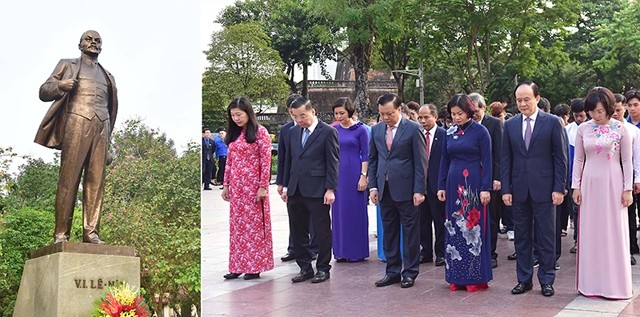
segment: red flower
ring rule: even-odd
[[[462,195],[462,194],[464,190],[464,186],[458,185],[458,192],[459,196]]]
[[[479,221],[480,215],[480,211],[475,208],[473,208],[473,209],[469,211],[467,218],[467,223],[466,225],[468,229],[471,229],[477,225]]]
[[[108,302],[102,302],[100,305],[101,309],[105,311],[107,313],[111,315],[119,315],[122,311],[122,306],[111,294],[107,294],[106,297],[106,301]]]
[[[462,205],[463,207],[467,207],[468,205],[468,201],[467,199],[463,199],[462,201]]]
[[[465,178],[469,176],[469,172],[468,169],[464,169],[463,171],[463,175]]]
[[[464,134],[463,130],[459,129],[457,133],[460,135]]]

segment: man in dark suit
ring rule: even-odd
[[[282,197],[287,204],[289,218],[290,232],[293,239],[295,257],[300,270],[299,274],[292,278],[292,283],[302,282],[312,278],[312,283],[324,282],[330,278],[332,238],[331,223],[329,212],[330,206],[335,201],[335,193],[338,183],[338,168],[339,152],[338,135],[335,129],[323,122],[319,121],[310,100],[302,96],[291,102],[291,114],[297,125],[290,128],[284,167]],[[315,276],[311,263],[312,255],[309,249],[309,234],[310,218],[312,220],[318,240],[317,272]]]
[[[422,247],[420,258],[420,263],[428,263],[433,261],[433,256],[434,250],[436,255],[435,266],[441,266],[445,265],[444,252],[444,232],[445,202],[441,201],[437,198],[437,188],[439,171],[443,144],[446,131],[442,128],[437,126],[438,115],[436,106],[432,104],[426,104],[419,109],[418,114],[418,121],[420,124],[426,140],[426,149],[428,158],[427,165],[427,177],[425,193],[425,200],[420,206],[420,243]],[[435,231],[435,246],[433,243],[433,231]]]
[[[289,130],[297,124],[292,120],[281,127],[278,139],[278,152],[277,173],[276,177],[277,191],[279,195],[282,195],[283,189],[284,169],[285,159],[287,151],[287,143],[289,139]],[[312,223],[310,223],[310,240],[309,247],[313,259],[317,258],[318,244],[317,237],[316,237]],[[290,261],[295,259],[295,255],[293,247],[293,241],[291,233],[289,236],[289,243],[287,249],[287,253],[280,259],[285,262]],[[286,100],[287,113],[291,114],[291,103],[301,96],[300,94],[291,94]]]
[[[555,234],[556,206],[561,204],[564,198],[567,174],[567,145],[564,139],[561,122],[554,116],[540,111],[537,106],[540,96],[538,88],[534,82],[521,82],[516,88],[515,95],[518,108],[521,113],[505,123],[502,145],[501,178],[504,205],[509,206],[513,205],[513,219],[515,231],[515,247],[517,255],[517,274],[518,284],[511,290],[512,294],[521,294],[532,289],[534,234],[539,265],[537,276],[544,296],[552,296],[555,292],[552,285],[555,278]]]
[[[202,132],[202,176],[203,190],[211,190],[210,183],[211,183],[212,171],[214,167],[214,153],[216,148],[214,142],[211,138],[211,132],[209,128],[204,128]]]
[[[492,269],[498,266],[496,249],[498,232],[500,231],[500,221],[503,204],[500,194],[501,187],[500,176],[501,142],[502,142],[503,124],[502,120],[486,115],[485,113],[487,105],[483,96],[477,93],[472,93],[468,95],[472,101],[478,106],[478,110],[473,117],[475,121],[482,124],[488,131],[491,137],[492,151],[492,163],[493,161],[492,172],[493,186],[491,194],[490,210],[491,222],[491,241]]]
[[[376,205],[379,201],[383,228],[383,247],[387,261],[385,277],[375,282],[375,286],[386,286],[400,282],[402,288],[412,287],[419,272],[420,238],[420,221],[418,207],[423,201],[426,186],[426,147],[425,138],[418,124],[401,117],[401,99],[396,94],[384,94],[378,98],[378,109],[382,121],[373,127],[370,144],[368,175],[371,201]],[[400,225],[402,225],[404,254],[400,254]]]
[[[98,61],[102,45],[102,38],[98,32],[91,30],[82,33],[78,47],[81,52],[80,58],[70,59],[61,59],[48,79],[40,87],[39,96],[42,101],[54,101],[39,127],[34,142],[47,147],[61,150],[59,181],[56,193],[54,243],[65,242],[69,239],[79,183],[83,180],[83,242],[98,244],[104,244],[99,235],[100,215],[105,186],[106,165],[111,161],[108,151],[118,110],[117,91],[114,78]]]

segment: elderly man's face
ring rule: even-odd
[[[78,46],[81,52],[85,54],[90,55],[96,56],[100,54],[101,50],[102,43],[101,38],[98,32],[94,31],[86,31],[83,35]]]

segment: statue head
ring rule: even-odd
[[[83,33],[81,37],[79,42],[78,47],[82,53],[91,56],[96,57],[101,53],[102,40],[100,34],[96,31],[92,30],[88,30]]]

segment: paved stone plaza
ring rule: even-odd
[[[498,243],[499,265],[493,272],[494,278],[489,284],[489,289],[474,293],[463,291],[451,292],[444,278],[444,267],[436,267],[431,263],[420,265],[420,273],[413,288],[401,289],[399,284],[380,288],[374,287],[374,282],[384,275],[385,264],[377,259],[375,207],[369,205],[370,259],[359,263],[332,263],[331,278],[327,282],[318,284],[304,283],[292,284],[291,279],[299,270],[295,262],[281,262],[280,257],[285,254],[288,241],[288,219],[284,202],[277,195],[275,185],[270,187],[275,269],[261,274],[261,279],[246,281],[242,279],[224,280],[222,276],[228,272],[229,218],[229,204],[220,198],[221,189],[202,191],[202,316],[443,316],[640,316],[640,299],[636,298],[640,291],[640,265],[632,266],[635,297],[630,300],[612,301],[601,299],[588,299],[579,295],[575,289],[575,277],[576,271],[575,254],[570,254],[569,249],[572,245],[572,229],[567,237],[562,237],[563,249],[555,284],[556,295],[549,298],[542,296],[539,285],[534,276],[534,290],[522,295],[511,295],[510,290],[517,283],[515,275],[515,261],[506,260],[507,255],[513,253],[513,243],[507,240],[506,235],[499,235]]]

